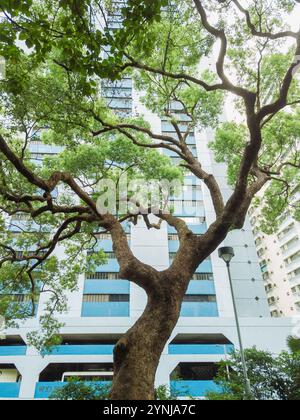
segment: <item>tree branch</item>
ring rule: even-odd
[[[253,36],[271,39],[272,40],[277,40],[279,39],[288,37],[297,38],[298,33],[291,31],[285,31],[277,33],[265,32],[264,32],[257,30],[251,19],[251,17],[249,11],[244,8],[240,3],[238,0],[233,0],[233,2],[239,10],[241,12],[245,15],[247,25],[251,31],[251,33]]]

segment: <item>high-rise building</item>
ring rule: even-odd
[[[259,227],[261,207],[250,209],[250,220],[253,227],[253,232],[266,292],[272,317],[300,317],[300,223],[287,211],[280,217],[278,230],[274,234],[268,235],[260,231]],[[299,195],[299,186],[294,188],[292,195],[293,205],[299,205],[300,193]]]
[[[48,398],[53,390],[62,386],[68,377],[81,377],[86,380],[98,378],[101,382],[110,380],[113,372],[113,347],[117,340],[141,315],[147,301],[143,289],[118,277],[119,267],[113,251],[111,237],[106,234],[98,234],[99,248],[106,250],[108,263],[98,267],[95,272],[78,278],[78,290],[69,294],[69,312],[60,318],[64,325],[61,330],[62,344],[43,358],[34,348],[27,346],[27,333],[38,328],[38,316],[42,313],[46,297],[41,297],[36,309],[37,317],[28,320],[17,329],[8,329],[5,340],[0,341],[0,397],[5,398],[35,399]],[[234,347],[239,347],[228,278],[225,263],[214,253],[199,266],[191,281],[183,303],[180,319],[164,350],[157,374],[156,385],[172,385],[181,396],[203,397],[206,391],[215,388],[213,380],[216,373],[216,363],[225,358]],[[230,233],[224,245],[233,246],[236,254],[231,266],[237,304],[245,347],[256,346],[276,353],[281,351],[291,330],[291,321],[287,319],[271,319],[270,313],[250,223],[247,219],[243,230]],[[168,267],[179,245],[177,234],[174,229],[163,223],[160,230],[149,230],[142,221],[135,226],[125,226],[132,251],[138,258],[161,271]],[[215,214],[207,188],[195,176],[187,173],[185,180],[185,212],[178,208],[174,197],[175,214],[184,218],[193,232],[201,235],[214,220]],[[109,101],[109,105],[117,111],[129,116],[132,112],[143,114],[155,132],[174,134],[174,129],[167,121],[151,113],[141,105],[131,79],[126,78],[114,84],[105,81],[103,91]],[[200,157],[205,170],[214,174],[219,182],[225,198],[229,198],[230,190],[226,182],[226,166],[215,163],[208,145],[214,134],[212,130],[196,131],[189,136],[188,143],[194,154]],[[59,152],[58,148],[45,145],[38,141],[31,143],[32,158],[38,160],[47,155]],[[187,119],[179,104],[173,103],[173,110],[181,121],[181,129],[185,130]],[[108,16],[110,28],[117,28],[120,24],[120,16],[117,12]],[[9,227],[17,233],[21,220],[12,220]],[[17,295],[18,301],[26,301],[26,295]]]

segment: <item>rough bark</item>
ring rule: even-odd
[[[145,265],[140,272],[135,265],[132,274],[136,280],[140,276],[139,284],[147,290],[148,301],[145,311],[135,324],[118,342],[114,351],[114,377],[111,395],[111,400],[153,400],[155,396],[155,377],[158,365],[164,348],[179,319],[182,302],[191,278],[197,267],[225,238],[228,228],[224,228],[224,224],[217,224],[205,235],[199,238],[183,226],[177,219],[179,224],[178,228],[181,240],[179,250],[175,259],[170,268],[163,272],[154,272],[151,266],[148,271]],[[127,275],[130,279],[130,264],[127,264]],[[172,215],[168,221],[172,224]],[[151,282],[151,288],[147,287]]]
[[[154,387],[155,377],[160,358],[164,348],[178,320],[182,301],[183,291],[177,290],[171,294],[166,290],[162,290],[155,293],[149,297],[147,306],[142,316],[136,323],[120,340],[115,347],[114,356],[114,365],[115,373],[111,395],[112,400],[152,400],[155,398],[154,393]]]

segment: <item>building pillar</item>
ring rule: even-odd
[[[47,363],[36,363],[33,359],[31,364],[29,359],[23,364],[15,364],[18,370],[22,377],[21,387],[20,388],[19,399],[24,400],[30,400],[34,399],[36,385],[39,381],[39,377],[42,370],[46,367]]]

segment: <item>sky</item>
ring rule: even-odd
[[[293,13],[288,20],[288,23],[289,21],[291,25],[293,30],[295,31],[299,30],[300,22],[300,5],[297,5]]]

